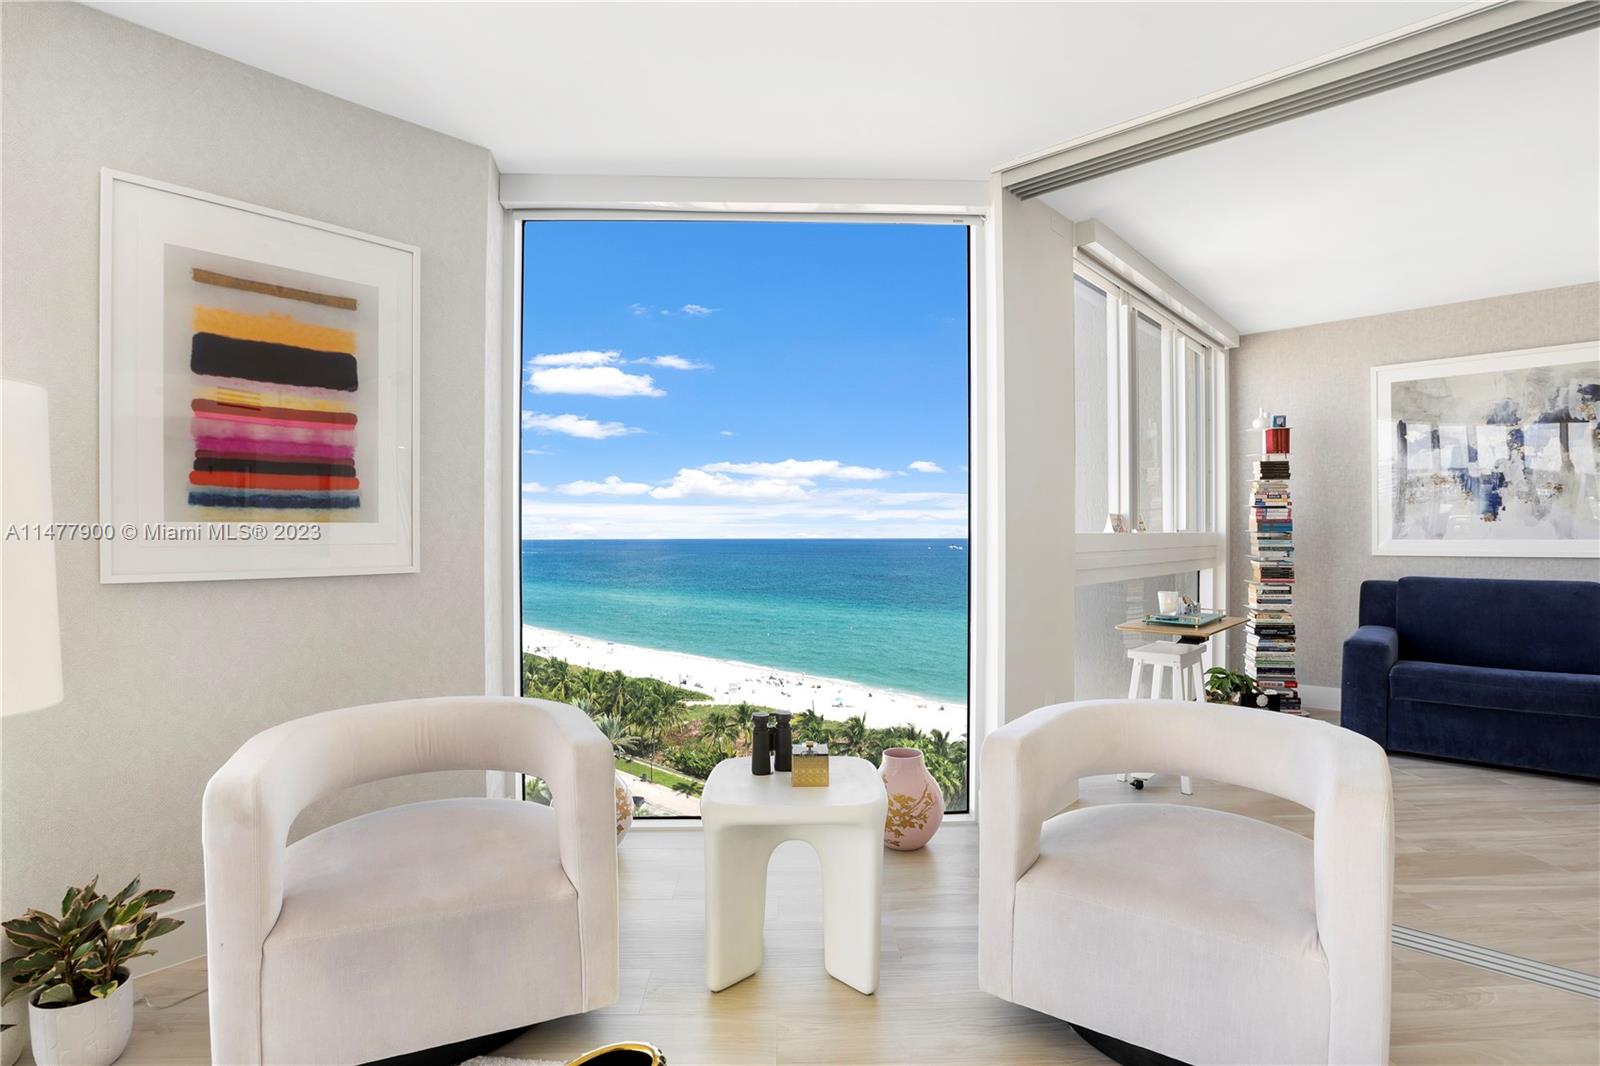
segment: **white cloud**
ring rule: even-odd
[[[923,460],[917,460],[908,464],[908,469],[920,473],[931,474],[944,473],[943,468],[933,461]]]
[[[692,316],[699,317],[708,316],[715,313],[718,309],[705,306],[693,303],[684,304],[681,309],[683,313]]]
[[[795,482],[769,478],[741,479],[730,478],[725,474],[710,472],[706,469],[681,469],[668,485],[650,490],[653,499],[676,499],[694,497],[752,500],[804,499],[806,491]]]
[[[711,369],[711,364],[696,362],[674,354],[668,354],[655,357],[638,359],[635,363],[646,365],[651,365],[679,370],[694,370]]]
[[[522,506],[522,534],[529,539],[575,539],[592,538],[671,539],[849,537],[906,537],[963,539],[967,536],[966,507],[897,510],[892,513],[869,507],[820,505],[816,499],[767,501],[712,500],[659,502],[654,500],[568,499],[556,495],[524,499]]]
[[[545,449],[523,449],[523,455],[544,455],[549,454]],[[526,417],[523,422],[526,426]]]
[[[521,487],[524,494],[543,493],[549,491],[547,487],[536,481],[530,482],[523,482]]]
[[[891,476],[889,471],[875,468],[846,465],[836,460],[803,460],[788,459],[778,462],[732,463],[724,462],[709,464],[701,469],[712,472],[740,474],[807,483],[819,478],[846,480],[875,480]]]
[[[599,366],[615,363],[620,356],[620,352],[615,350],[598,351],[594,349],[561,353],[536,354],[530,361],[535,366]]]
[[[628,306],[629,313],[636,316],[641,316],[649,314],[651,307],[637,303],[633,303]]]
[[[613,366],[585,366],[565,365],[544,369],[535,369],[530,373],[529,383],[535,391],[542,393],[607,397],[647,396],[657,397],[666,395],[665,391],[655,387],[650,375],[629,374]]]
[[[956,492],[894,492],[871,488],[831,489],[820,497],[829,501],[849,501],[853,503],[867,503],[890,507],[935,505],[940,507],[966,509],[967,494]]]
[[[599,440],[641,432],[642,430],[617,422],[604,422],[573,414],[546,414],[534,412],[523,412],[522,425],[524,429],[531,429],[541,433],[556,433],[584,439]]]
[[[615,475],[606,477],[602,482],[579,480],[559,485],[556,490],[562,494],[572,496],[590,496],[594,495],[617,496],[630,496],[643,495],[651,491],[651,486],[645,483],[625,482]]]
[[[735,432],[730,430],[721,430],[720,435],[724,437],[731,437],[735,436]]]

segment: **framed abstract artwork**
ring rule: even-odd
[[[106,583],[402,573],[418,571],[419,251],[416,247],[110,170],[102,171],[100,387],[100,503],[101,581]]]
[[[1600,344],[1587,343],[1373,367],[1373,553],[1379,555],[1532,557],[1598,557],[1600,547]]]

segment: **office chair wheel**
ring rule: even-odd
[[[1143,779],[1135,778],[1131,778],[1129,784],[1136,790],[1142,790],[1145,786],[1145,782]]]

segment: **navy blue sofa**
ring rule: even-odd
[[[1403,577],[1397,581],[1365,580],[1360,589],[1359,627],[1344,643],[1341,692],[1341,724],[1378,742],[1387,750],[1600,779],[1600,582]]]

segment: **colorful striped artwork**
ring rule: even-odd
[[[197,381],[189,407],[194,457],[188,480],[188,504],[240,517],[248,510],[298,520],[345,517],[362,505],[355,452],[357,417],[353,402],[359,384],[356,331],[305,320],[291,312],[253,313],[206,305],[194,306],[189,365]],[[353,312],[356,300],[195,269],[191,277],[201,284]]]

